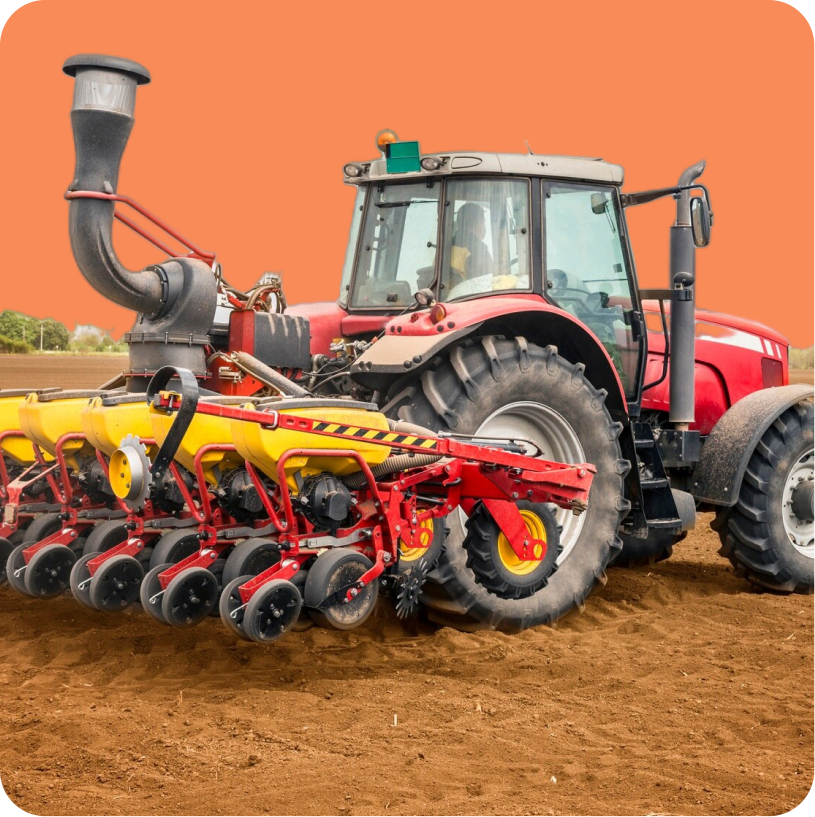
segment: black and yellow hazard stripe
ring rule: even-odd
[[[439,440],[431,438],[393,432],[325,422],[315,422],[312,428],[314,432],[324,433],[333,436],[339,436],[350,437],[384,443],[419,447],[426,450],[433,450],[438,447]]]

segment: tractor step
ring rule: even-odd
[[[674,529],[682,527],[682,520],[679,518],[660,518],[656,519],[648,519],[648,525],[649,529]]]
[[[636,449],[640,449],[653,448],[655,444],[654,440],[651,438],[639,438],[635,440],[635,445]]]
[[[647,479],[641,479],[641,485],[644,490],[654,490],[667,487],[671,484],[667,478],[651,478]]]

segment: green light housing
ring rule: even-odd
[[[416,140],[409,142],[396,142],[386,145],[385,149],[386,155],[386,165],[388,173],[400,173],[417,172],[421,170],[419,144]]]

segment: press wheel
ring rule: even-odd
[[[0,537],[0,585],[5,584],[7,580],[6,571],[6,565],[11,554],[15,548],[15,544],[8,539]]]
[[[93,552],[81,556],[74,565],[71,571],[70,578],[70,589],[73,596],[79,603],[88,608],[96,610],[96,608],[91,600],[90,591],[90,586],[92,579],[88,564],[93,559],[100,555],[99,552]]]
[[[289,580],[273,579],[259,588],[247,604],[243,624],[246,634],[251,640],[261,643],[270,643],[277,640],[290,631],[298,619],[302,604],[301,592]]]
[[[28,545],[26,544],[20,544],[15,547],[10,554],[6,563],[6,575],[9,585],[20,594],[28,596],[30,595],[25,585],[25,576],[27,569],[23,552]]]
[[[76,556],[71,548],[64,545],[54,544],[47,545],[36,552],[29,561],[25,574],[25,586],[29,595],[39,598],[51,598],[61,595],[69,588],[71,571],[76,560]]]
[[[338,548],[320,555],[309,570],[305,585],[304,600],[310,615],[318,625],[341,630],[351,629],[363,623],[373,611],[378,597],[379,583],[374,581],[359,591],[355,598],[349,602],[339,599],[318,608],[324,601],[337,592],[354,584],[366,572],[372,567],[372,562],[363,554],[347,548]]]
[[[177,574],[170,582],[165,591],[162,602],[162,613],[168,624],[178,627],[191,627],[203,621],[218,604],[219,584],[214,574],[205,567],[190,567]]]
[[[222,621],[229,631],[245,640],[251,640],[246,633],[243,625],[246,608],[240,596],[239,589],[242,585],[254,578],[252,575],[244,575],[236,578],[224,586],[219,603],[219,612]]]
[[[95,608],[102,611],[120,611],[133,604],[139,597],[141,583],[144,577],[144,572],[141,563],[133,557],[123,554],[118,554],[105,561],[96,572],[90,584],[90,600]]]
[[[169,562],[155,566],[146,574],[141,584],[139,595],[141,605],[145,612],[159,622],[166,624],[168,623],[162,611],[163,593],[159,578],[160,574],[172,566]]]

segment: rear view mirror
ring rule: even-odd
[[[710,234],[712,222],[712,216],[706,198],[707,197],[693,197],[690,202],[690,210],[692,233],[695,246],[700,248],[708,245],[710,240]]]
[[[601,215],[606,211],[608,200],[604,193],[597,192],[591,194],[591,209],[594,214]]]

